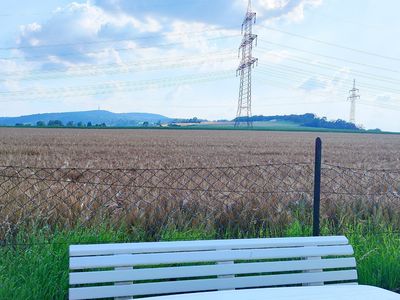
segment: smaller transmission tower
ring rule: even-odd
[[[239,57],[241,55],[241,61],[236,73],[237,77],[240,73],[240,80],[239,95],[237,113],[235,121],[235,127],[239,127],[241,123],[246,123],[248,127],[252,127],[252,123],[251,119],[252,115],[251,109],[252,93],[252,77],[251,75],[254,64],[258,62],[258,59],[252,56],[253,42],[257,40],[257,35],[252,33],[252,28],[256,21],[256,13],[252,11],[251,0],[249,0],[248,6],[245,18],[242,24],[242,32],[243,38],[239,50]]]
[[[359,91],[360,90],[356,88],[356,81],[354,78],[353,83],[353,88],[349,91],[350,95],[348,98],[351,104],[350,113],[350,123],[351,123],[355,124],[356,120],[355,121],[356,105],[356,100],[360,99]]]

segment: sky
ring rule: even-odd
[[[241,26],[247,7],[247,0],[93,0],[89,1],[51,0],[32,1],[18,0],[1,0],[0,5],[0,100],[0,116],[15,116],[38,113],[102,109],[117,112],[145,112],[162,114],[170,117],[189,118],[194,116],[211,120],[232,119],[236,116],[239,82],[236,71],[239,64],[238,47],[241,42]],[[400,22],[397,14],[400,9],[400,0],[253,0],[252,8],[258,15],[253,30],[259,39],[252,55],[260,60],[253,70],[252,115],[272,115],[314,113],[321,117],[349,120],[350,103],[347,99],[354,79],[361,95],[356,105],[356,123],[369,129],[377,128],[400,133]]]

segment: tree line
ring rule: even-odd
[[[357,131],[363,129],[355,124],[340,119],[329,121],[326,117],[318,118],[315,114],[309,113],[300,115],[266,116],[259,115],[261,116],[254,116],[249,119],[254,122],[261,121],[281,121],[292,122],[300,125],[305,127],[324,128],[330,129],[351,130]],[[248,119],[245,117],[241,117],[234,120],[242,121],[246,121]]]
[[[50,120],[46,123],[45,121],[37,121],[36,123],[36,127],[87,127],[99,127],[103,128],[108,126],[104,123],[97,124],[93,124],[91,121],[87,122],[78,122],[70,121],[64,124],[61,120]],[[16,123],[15,126],[20,127],[28,127],[33,125],[29,124]]]

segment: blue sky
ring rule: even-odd
[[[0,38],[0,116],[13,116],[35,113],[86,110],[101,108],[117,112],[152,112],[174,117],[197,117],[211,119],[235,118],[239,79],[235,77],[235,70],[239,63],[237,49],[241,39],[240,27],[247,5],[245,0],[134,0],[103,0],[81,1],[54,0],[30,1],[0,1],[0,24],[2,31]],[[357,82],[361,97],[356,109],[356,123],[369,128],[400,131],[400,42],[400,20],[396,14],[400,9],[400,2],[396,0],[253,0],[253,7],[258,15],[257,25],[253,28],[259,37],[258,47],[253,51],[260,63],[254,70],[253,90],[253,115],[287,114],[312,112],[330,119],[349,119],[350,104],[346,100],[354,77]]]

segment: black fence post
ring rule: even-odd
[[[320,205],[321,171],[322,148],[322,141],[318,136],[315,143],[315,155],[314,178],[314,189],[313,212],[313,236],[320,236]]]

